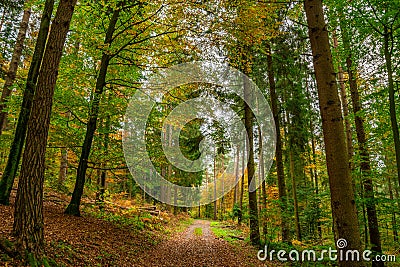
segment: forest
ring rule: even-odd
[[[399,83],[400,79],[400,0],[386,0],[233,0],[191,1],[169,0],[0,0],[0,266],[317,266],[357,267],[362,266],[400,266],[400,139],[398,118],[400,111]]]

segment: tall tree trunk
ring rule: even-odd
[[[262,232],[264,240],[266,243],[267,229],[267,195],[266,191],[265,174],[265,169],[263,151],[263,149],[262,134],[260,126],[258,129],[259,143],[259,162],[260,168],[259,166],[260,175],[260,179],[262,179],[262,195],[261,199],[262,205],[260,205],[262,208],[261,212],[262,228],[263,232]]]
[[[105,161],[102,165],[101,176],[100,174],[99,193],[99,204],[100,210],[103,210],[104,208],[105,193],[106,187],[107,169],[106,171],[107,166],[106,161],[107,163],[107,159],[105,159]],[[109,114],[106,116],[105,129],[104,137],[103,141],[103,145],[105,156],[106,158],[108,155],[108,151],[110,136],[109,138],[110,133],[111,123],[111,118]],[[110,101],[111,95],[110,93],[108,96],[108,105],[111,105]]]
[[[350,56],[346,59],[350,82],[350,88],[353,105],[353,110],[355,118],[356,133],[359,146],[361,161],[360,167],[362,174],[362,182],[364,193],[368,223],[370,241],[372,245],[372,250],[377,253],[382,253],[378,221],[376,210],[373,185],[371,174],[371,169],[368,149],[367,148],[367,141],[364,126],[364,121],[361,116],[362,108],[359,97],[357,82],[353,70],[352,61]],[[383,266],[383,262],[373,262],[373,266]]]
[[[260,245],[260,241],[259,222],[258,218],[257,197],[257,190],[251,191],[251,187],[250,187],[252,179],[256,179],[255,173],[254,156],[254,149],[253,122],[254,116],[250,107],[248,104],[244,103],[244,113],[245,127],[247,134],[249,143],[247,151],[249,152],[247,165],[248,181],[248,186],[249,210],[250,232],[250,240],[253,245]],[[251,102],[251,98],[250,85],[248,79],[243,79],[244,83],[244,100],[249,103]]]
[[[393,208],[392,211],[392,224],[393,240],[394,242],[398,242],[398,234],[397,229],[396,216],[396,212],[395,208]],[[392,183],[389,175],[388,178],[388,182],[389,194],[391,202],[393,203],[394,198],[393,196],[393,192]],[[394,207],[394,205],[392,206]]]
[[[289,153],[290,170],[290,174],[292,181],[292,189],[295,218],[295,228],[297,240],[301,241],[302,239],[301,234],[301,230],[299,216],[298,198],[297,195],[297,187],[296,180],[295,163],[293,158],[293,154],[292,149]]]
[[[65,212],[66,214],[80,216],[80,203],[84,188],[86,172],[88,165],[88,161],[95,132],[97,128],[97,123],[100,105],[100,102],[106,82],[106,76],[111,56],[108,52],[103,52],[100,67],[99,73],[97,78],[96,85],[90,111],[89,112],[89,119],[87,123],[87,127],[84,141],[78,166],[76,181],[71,200]],[[120,9],[119,6],[113,13],[107,31],[104,43],[106,45],[111,45],[115,28],[119,17]]]
[[[27,9],[23,11],[23,16],[19,26],[19,30],[14,48],[13,54],[5,80],[5,82],[0,100],[0,135],[1,135],[6,126],[8,113],[5,109],[7,100],[11,94],[12,91],[11,88],[15,80],[23,49],[31,13],[31,9]]]
[[[313,157],[312,161],[314,166],[314,180],[315,194],[318,199],[319,199],[319,180],[318,173],[316,165],[316,149],[314,133],[314,129],[312,121],[312,119],[311,118],[310,123],[311,141],[312,149],[312,153]],[[317,230],[320,238],[322,238],[322,229],[320,219],[320,215],[319,208],[320,210],[319,202],[318,200],[318,205],[317,210],[318,210],[316,218],[317,222]]]
[[[349,37],[347,34],[346,28],[342,28],[343,41],[345,50],[349,52],[346,59],[346,64],[349,77],[350,90],[353,107],[353,111],[355,118],[355,123],[357,139],[358,142],[361,160],[360,168],[362,173],[362,185],[364,193],[368,223],[370,241],[372,245],[371,249],[376,253],[381,253],[382,251],[379,229],[378,220],[376,210],[373,185],[371,175],[370,156],[367,147],[367,140],[364,125],[364,120],[361,114],[362,110],[362,106],[359,95],[356,74],[355,76]],[[384,266],[383,262],[373,262],[373,266]]]
[[[242,163],[242,172],[240,184],[240,196],[239,205],[238,224],[240,225],[242,221],[243,209],[243,202],[244,192],[245,174],[245,162],[246,152],[248,144],[248,142],[247,138],[245,138],[245,134],[243,139],[246,139],[245,145],[243,148]]]
[[[216,162],[217,158],[216,149],[214,151],[214,170],[213,175],[214,175],[213,179],[214,185],[213,191],[214,189],[214,208],[213,219],[216,220],[217,220],[217,173]]]
[[[347,148],[345,138],[343,121],[334,68],[333,69],[332,57],[330,49],[328,33],[325,22],[322,4],[322,0],[305,0],[304,3],[309,30],[309,34],[313,56],[313,61],[317,83],[320,109],[326,154],[327,167],[329,179],[331,196],[331,205],[334,224],[335,239],[343,238],[347,240],[348,244],[347,249],[361,249],[361,242],[356,208],[352,185],[352,181],[348,166]],[[339,261],[339,267],[350,266],[359,266],[360,264],[356,262]]]
[[[392,59],[393,47],[393,43],[390,48],[390,42],[393,33],[386,26],[384,29],[384,54],[386,66],[388,77],[389,101],[390,106],[389,107],[390,110],[391,126],[392,129],[394,142],[397,168],[397,172],[399,187],[400,185],[400,145],[399,128],[397,120],[396,112],[395,95],[393,75]]]
[[[276,131],[276,163],[278,182],[278,190],[280,203],[281,221],[281,229],[282,241],[287,243],[290,242],[290,236],[288,220],[287,215],[287,198],[285,177],[284,170],[283,162],[282,139],[280,129],[280,118],[278,108],[278,98],[276,93],[274,73],[273,68],[272,53],[271,49],[270,44],[267,44],[267,73],[269,82],[271,103],[272,111],[275,123]]]
[[[340,96],[344,119],[345,123],[347,151],[348,151],[349,167],[352,172],[353,169],[353,158],[354,150],[352,140],[352,131],[350,122],[349,117],[349,112],[346,88],[344,76],[343,69],[341,65],[339,65],[338,68],[338,75],[340,90]],[[337,51],[338,47],[338,41],[336,36],[335,35],[333,39],[334,43],[334,47]]]
[[[77,0],[61,0],[59,4],[55,18],[53,22],[49,36],[48,43],[41,68],[35,96],[33,102],[31,114],[28,124],[28,131],[22,163],[21,173],[18,188],[15,207],[13,232],[16,238],[16,245],[21,253],[27,252],[33,254],[36,258],[40,258],[43,252],[44,246],[43,196],[43,187],[45,167],[45,155],[54,91],[57,78],[59,65],[64,45],[74,9]]]
[[[58,186],[60,186],[61,187],[64,183],[66,179],[67,175],[68,163],[68,149],[66,148],[62,148],[61,151],[61,156],[59,173],[58,178]]]
[[[234,207],[237,202],[238,195],[238,191],[239,185],[238,186],[239,179],[239,157],[240,149],[238,145],[236,148],[236,150],[235,165],[235,181],[234,194],[233,201],[233,205]]]
[[[25,140],[32,103],[41,64],[49,30],[50,23],[54,5],[54,0],[46,0],[41,20],[40,27],[31,64],[28,73],[26,85],[24,93],[20,112],[13,140],[8,157],[7,163],[2,178],[0,181],[0,204],[8,205],[10,197],[11,191],[18,168],[22,153],[22,151]]]

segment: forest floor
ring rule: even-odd
[[[230,266],[264,266],[257,259],[257,251],[247,243],[241,240],[233,244],[215,236],[210,229],[210,222],[199,220],[192,222],[189,217],[182,215],[172,217],[160,222],[147,218],[143,219],[144,227],[140,229],[116,221],[97,217],[90,213],[83,212],[83,217],[67,216],[63,212],[69,197],[59,194],[45,197],[44,204],[46,255],[51,266],[169,266],[173,267],[196,266]],[[11,234],[14,208],[13,203],[9,206],[0,206],[0,237],[13,241]],[[0,266],[24,266],[20,260],[11,258],[0,251]]]
[[[236,242],[232,244],[222,239],[215,237],[210,228],[210,221],[196,220],[182,233],[178,233],[167,240],[163,241],[144,256],[141,260],[141,266],[147,266],[162,267],[167,266],[174,267],[178,266],[219,267],[230,266],[228,267],[253,266],[265,266],[257,258],[257,251],[253,248],[243,242]]]

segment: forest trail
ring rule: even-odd
[[[224,240],[215,237],[210,228],[210,222],[203,220],[196,220],[183,232],[177,233],[169,239],[162,242],[149,252],[142,258],[140,266],[149,266],[178,267],[185,266],[208,267],[257,266],[265,266],[257,258],[257,251],[251,248],[243,242],[233,245]]]

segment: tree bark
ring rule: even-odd
[[[102,165],[103,169],[100,176],[99,191],[98,196],[99,194],[99,206],[100,210],[103,210],[104,208],[105,193],[106,187],[107,169],[106,171],[107,163],[106,165],[107,159],[105,159]],[[105,127],[105,131],[104,135],[103,144],[105,156],[107,158],[108,154],[108,150],[110,138],[109,136],[111,125],[111,118],[109,114],[106,117]],[[111,96],[109,93],[108,98],[108,105],[111,105],[110,100]]]
[[[332,55],[330,49],[328,33],[325,22],[322,4],[322,0],[305,0],[304,4],[309,30],[309,34],[313,56],[313,61],[317,83],[320,109],[326,154],[327,167],[330,185],[332,216],[333,216],[335,236],[336,239],[343,238],[347,240],[348,244],[347,249],[361,249],[361,242],[356,208],[352,185],[352,181],[348,166],[347,148],[345,138],[343,121],[335,74],[332,61]],[[356,262],[339,261],[339,267],[350,266],[359,266],[360,264]]]
[[[217,220],[217,170],[216,166],[217,154],[216,149],[214,149],[214,168],[213,177],[214,189],[213,187],[214,193],[214,199],[213,208],[214,206],[213,215],[213,219],[216,220]]]
[[[237,202],[238,195],[238,191],[239,185],[238,187],[239,177],[239,157],[240,149],[238,145],[236,148],[236,155],[234,165],[235,163],[235,184],[234,191],[233,204],[234,207]]]
[[[295,171],[295,165],[293,157],[293,153],[291,150],[289,153],[290,174],[292,181],[292,186],[293,202],[294,206],[295,224],[295,228],[297,240],[301,241],[302,240],[300,223],[299,216],[298,198],[297,195],[297,187]]]
[[[254,116],[250,107],[248,104],[244,103],[244,113],[245,127],[247,134],[249,143],[247,151],[249,152],[247,165],[248,181],[248,186],[249,210],[250,232],[250,241],[252,244],[257,246],[260,245],[260,239],[259,224],[257,202],[257,189],[251,192],[250,187],[252,179],[256,179],[255,173],[254,156],[254,147],[253,126],[253,122]],[[250,85],[248,79],[243,79],[244,83],[244,97],[245,101],[250,103],[251,99]]]
[[[349,38],[345,27],[341,27],[343,38],[344,48],[348,53],[346,60],[346,65],[349,77],[350,90],[353,107],[353,111],[355,118],[355,123],[357,139],[358,142],[361,160],[360,168],[362,173],[362,186],[363,186],[366,210],[368,223],[370,241],[372,245],[371,249],[376,253],[381,253],[382,251],[379,228],[374,195],[373,183],[371,175],[370,157],[367,146],[367,140],[364,125],[364,120],[361,114],[363,108],[360,99],[359,95],[356,75],[355,75]],[[373,266],[384,266],[383,262],[373,262]]]
[[[400,143],[399,128],[397,120],[395,99],[395,95],[393,75],[392,57],[393,47],[389,47],[390,45],[390,40],[393,34],[391,30],[386,27],[384,29],[384,54],[387,72],[388,74],[389,103],[391,123],[395,148],[396,161],[397,167],[397,172],[399,187],[400,185]]]
[[[14,48],[13,54],[5,80],[5,82],[0,100],[0,136],[4,130],[7,124],[7,120],[8,112],[5,110],[7,101],[12,92],[11,88],[15,80],[23,49],[30,18],[31,12],[30,8],[23,11],[23,16],[19,26],[19,30]]]
[[[64,183],[66,179],[67,175],[68,163],[68,149],[66,148],[62,148],[61,151],[61,157],[59,173],[58,178],[58,185],[61,187]]]
[[[258,129],[259,143],[259,163],[260,179],[262,179],[262,188],[261,186],[262,191],[262,195],[261,199],[262,205],[260,205],[262,208],[260,216],[261,216],[262,224],[262,228],[263,232],[262,232],[264,240],[266,243],[267,229],[267,194],[266,190],[265,173],[265,169],[263,151],[263,149],[262,134],[260,126]]]
[[[25,140],[28,122],[34,94],[41,64],[49,30],[50,22],[54,5],[54,0],[46,0],[41,20],[40,27],[31,64],[28,73],[27,80],[20,112],[13,140],[8,157],[7,163],[2,178],[0,181],[0,204],[8,205],[10,197],[11,191],[18,168],[22,153],[22,151]]]
[[[54,91],[57,78],[59,65],[62,54],[63,48],[76,2],[76,0],[61,0],[59,4],[55,18],[53,22],[45,52],[44,59],[41,68],[35,96],[33,102],[31,114],[28,124],[28,130],[16,200],[14,218],[13,232],[16,238],[16,245],[21,253],[32,253],[37,259],[41,258],[44,247],[43,195],[43,189],[45,166],[45,155]]]
[[[352,131],[350,122],[349,117],[349,112],[347,96],[344,76],[343,69],[341,65],[339,65],[338,68],[338,75],[340,90],[340,96],[343,113],[345,124],[346,137],[347,151],[348,151],[349,167],[350,171],[354,170],[353,169],[353,160],[354,150],[352,140]],[[333,39],[334,43],[334,47],[337,51],[338,45],[338,41],[336,36],[335,35]]]
[[[240,225],[242,221],[243,202],[244,192],[245,174],[245,165],[246,147],[248,146],[248,142],[244,134],[244,139],[246,139],[245,146],[243,147],[242,164],[242,171],[240,185],[240,194],[239,205],[238,224]]]
[[[91,108],[89,112],[89,119],[87,123],[87,127],[84,141],[78,166],[76,181],[71,200],[65,212],[66,214],[80,216],[80,203],[84,188],[86,172],[88,165],[88,160],[90,153],[95,132],[97,128],[97,123],[101,98],[106,84],[106,77],[109,64],[112,57],[109,53],[103,51],[100,67],[93,98]],[[110,20],[106,35],[104,45],[111,45],[113,38],[113,36],[119,16],[120,10],[118,7],[113,13],[111,20]]]
[[[278,190],[280,203],[281,221],[281,229],[282,241],[287,243],[290,242],[290,234],[288,225],[287,210],[287,198],[285,177],[284,170],[283,162],[282,139],[280,129],[280,119],[278,107],[278,98],[276,93],[274,73],[273,68],[272,53],[271,49],[270,44],[267,44],[267,73],[269,82],[271,103],[272,111],[275,123],[276,133],[276,163],[278,182]]]
[[[312,152],[312,162],[314,166],[313,168],[314,170],[314,183],[316,199],[317,197],[319,200],[319,179],[316,164],[316,147],[315,142],[314,129],[313,124],[311,118],[310,123],[311,140]],[[318,201],[317,214],[316,218],[317,222],[317,229],[320,240],[322,237],[322,229],[320,219],[320,206]]]
[[[396,209],[394,208],[392,208],[392,224],[393,240],[394,242],[398,242],[398,234],[397,230],[396,215]],[[392,203],[394,199],[393,194],[392,182],[391,181],[390,176],[388,176],[388,187],[390,199]]]

